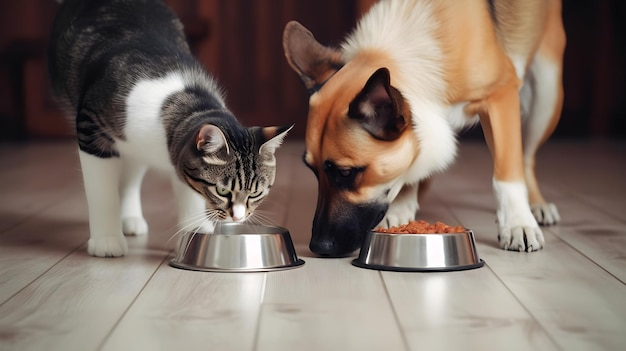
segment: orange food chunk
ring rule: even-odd
[[[461,226],[451,226],[439,221],[433,224],[431,224],[423,220],[419,220],[417,221],[411,221],[407,224],[396,226],[389,228],[376,228],[375,231],[377,232],[397,234],[434,234],[457,233],[467,232],[467,229]]]

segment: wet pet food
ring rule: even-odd
[[[378,228],[374,230],[378,232],[394,234],[434,234],[457,233],[467,232],[467,229],[461,226],[450,226],[439,221],[433,224],[422,220],[417,221],[411,221],[407,224],[396,226],[389,228]]]

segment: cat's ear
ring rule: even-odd
[[[197,136],[196,145],[198,150],[203,150],[207,153],[214,153],[223,148],[226,148],[226,153],[229,154],[229,147],[225,136],[220,128],[214,125],[210,124],[206,124],[201,127],[199,131]]]
[[[275,127],[264,127],[261,131],[265,141],[260,147],[259,152],[261,155],[266,154],[274,154],[275,150],[281,145],[288,132],[293,128],[293,125],[289,126]]]

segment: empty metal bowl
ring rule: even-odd
[[[169,262],[172,267],[201,271],[226,272],[260,272],[289,269],[303,265],[304,261],[298,258],[289,232],[286,228],[270,226],[253,225],[252,224],[234,223],[217,223],[214,233],[187,233],[182,237],[175,258]]]
[[[476,249],[473,231],[469,230],[461,233],[431,234],[394,234],[371,231],[366,237],[357,260],[353,260],[352,264],[358,267],[381,270],[396,271],[451,271],[478,268],[484,266],[484,261],[479,259]]]

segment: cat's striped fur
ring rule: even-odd
[[[182,229],[203,225],[203,230],[211,230],[215,220],[245,220],[267,194],[274,181],[276,166],[274,152],[288,131],[289,127],[243,127],[228,109],[216,83],[193,57],[186,42],[182,25],[171,10],[158,0],[66,0],[60,8],[52,30],[48,62],[53,93],[76,122],[76,131],[89,211],[90,228],[89,253],[96,256],[122,256],[128,251],[124,235],[147,234],[147,225],[143,217],[139,195],[141,180],[149,166],[170,173],[179,204],[179,219]]]

